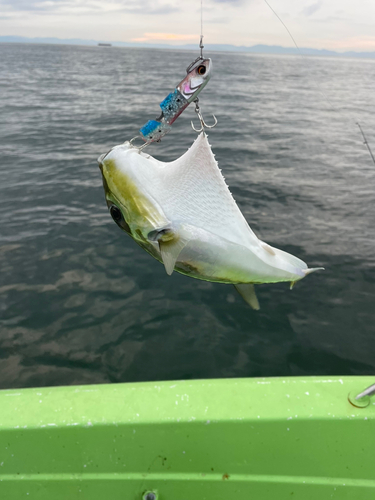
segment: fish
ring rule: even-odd
[[[180,157],[173,161],[163,162],[141,151],[129,142],[116,146],[108,153],[99,157],[98,162],[102,175],[106,201],[110,214],[117,225],[134,239],[139,246],[164,265],[167,274],[171,275],[174,271],[196,279],[219,283],[232,284],[248,304],[255,309],[259,309],[259,303],[253,285],[264,283],[290,282],[291,286],[309,274],[323,268],[310,268],[300,259],[282,250],[275,248],[260,240],[253,232],[236,203],[217,164],[206,134],[203,130],[189,149]]]
[[[212,62],[210,58],[199,57],[190,64],[186,71],[187,73],[186,77],[178,83],[174,91],[169,94],[160,104],[161,114],[156,120],[150,120],[139,130],[142,138],[147,144],[154,142],[159,142],[163,136],[171,130],[171,126],[174,122],[187,107],[192,102],[196,100],[199,94],[207,84],[210,79],[212,71]]]

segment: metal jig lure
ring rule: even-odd
[[[171,130],[171,125],[186,108],[190,103],[194,101],[196,105],[195,110],[201,123],[201,129],[196,129],[192,122],[192,128],[198,132],[202,131],[204,127],[213,128],[218,121],[214,115],[215,124],[211,125],[207,125],[204,120],[198,104],[198,95],[208,82],[211,76],[212,67],[212,63],[211,59],[203,57],[203,46],[202,42],[203,36],[201,36],[199,45],[200,49],[200,56],[191,63],[187,68],[185,78],[179,82],[174,91],[169,94],[160,104],[161,111],[161,115],[154,120],[150,120],[140,129],[141,137],[146,143],[139,148],[141,150],[151,143],[160,141],[163,136]],[[132,143],[138,136],[129,141]]]

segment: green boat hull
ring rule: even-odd
[[[310,377],[304,378],[236,379],[206,380],[65,387],[0,391],[0,499],[73,500],[141,500],[145,498],[163,500],[224,500],[245,499],[263,500],[320,499],[375,500],[375,400],[365,399],[362,407],[355,407],[348,401],[348,394],[355,395],[374,382],[374,377]]]

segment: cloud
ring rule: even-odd
[[[161,33],[145,33],[142,37],[138,38],[134,38],[130,41],[137,42],[145,42],[166,41],[192,41],[192,40],[196,41],[198,35],[194,34],[187,34]]]
[[[214,3],[228,4],[237,5],[241,5],[248,2],[245,1],[247,0],[213,0]]]
[[[144,0],[141,2],[138,0],[110,0],[104,3],[99,0],[0,0],[0,5],[5,6],[8,12],[20,12],[49,13],[54,13],[60,11],[72,14],[85,12],[90,13],[110,13],[123,12],[147,15],[164,15],[179,11],[180,7],[173,6],[169,3],[164,3],[163,0]]]
[[[205,21],[206,24],[223,24],[228,23],[228,17],[221,17],[217,18],[210,18],[206,20]]]
[[[42,1],[34,0],[30,1],[26,0],[0,0],[0,5],[4,5],[11,11],[49,11],[54,10],[62,6],[69,4],[69,0],[48,0]]]
[[[312,15],[320,9],[322,5],[322,1],[321,0],[319,1],[314,3],[309,6],[304,8],[302,11],[303,14],[308,17]]]
[[[154,8],[150,8],[147,12],[147,14],[158,15],[170,14],[176,12],[180,12],[182,9],[178,7],[173,7],[170,5],[165,5],[158,7]],[[140,10],[144,13],[144,9],[143,6]]]

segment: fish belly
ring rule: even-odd
[[[305,276],[304,270],[308,266],[302,261],[298,260],[301,264],[300,268],[294,265],[293,256],[284,252],[279,254],[277,249],[273,249],[275,254],[271,255],[261,247],[255,248],[250,248],[225,240],[207,232],[194,228],[194,234],[177,259],[175,270],[183,274],[202,280],[225,283],[271,283],[289,281],[297,281]],[[286,259],[290,255],[292,263]]]

